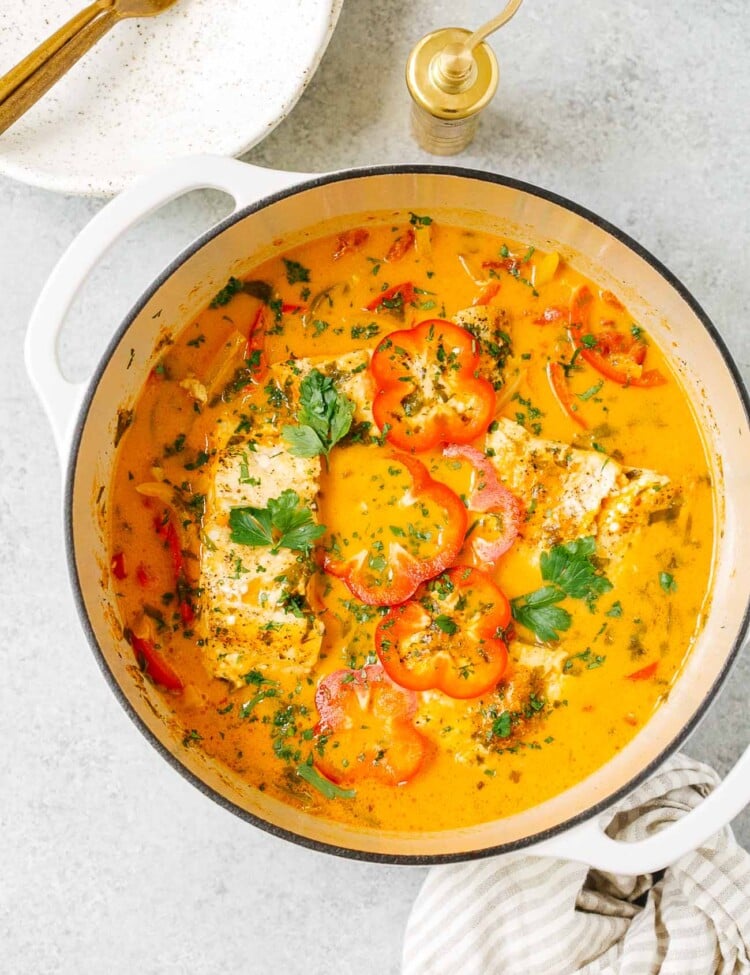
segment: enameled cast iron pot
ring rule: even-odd
[[[750,573],[741,560],[742,545],[750,536],[750,468],[748,399],[737,370],[714,327],[689,293],[660,263],[627,236],[593,214],[553,194],[500,176],[448,167],[393,167],[344,172],[316,178],[264,170],[226,159],[193,156],[140,181],[101,210],[62,257],[38,301],[27,333],[27,370],[48,413],[67,472],[65,528],[72,585],[83,625],[106,679],[135,724],[169,762],[201,790],[252,824],[317,849],[370,860],[412,863],[445,862],[528,848],[622,873],[639,873],[665,866],[723,826],[750,800],[750,747],[721,786],[680,822],[642,842],[618,844],[603,833],[607,808],[635,787],[687,738],[715,696],[741,646],[748,624]],[[559,796],[521,814],[470,828],[419,834],[381,832],[326,822],[287,806],[253,788],[197,750],[185,749],[165,702],[135,666],[131,648],[122,639],[107,569],[106,498],[115,455],[114,440],[118,410],[131,405],[155,361],[157,342],[189,322],[232,274],[241,274],[279,250],[304,239],[306,230],[324,222],[331,233],[363,211],[400,210],[418,211],[517,238],[570,255],[578,268],[603,286],[615,290],[675,364],[693,400],[709,449],[717,498],[713,598],[699,639],[668,699],[633,741],[596,773]],[[179,256],[148,289],[117,332],[89,384],[73,385],[61,375],[56,354],[57,334],[73,298],[92,267],[112,243],[140,218],[180,195],[205,186],[231,193],[238,209]]]

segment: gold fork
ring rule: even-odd
[[[173,5],[178,0],[96,0],[66,23],[0,79],[0,134],[19,118],[96,43],[119,21],[127,18],[156,16]]]

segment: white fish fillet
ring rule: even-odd
[[[306,599],[311,570],[298,552],[282,548],[275,554],[268,548],[233,544],[228,522],[232,507],[264,508],[287,488],[295,490],[302,504],[314,511],[319,488],[320,458],[297,458],[288,452],[279,428],[268,423],[254,428],[244,441],[217,448],[204,520],[204,543],[201,555],[201,585],[203,592],[204,659],[211,674],[242,687],[245,675],[252,671],[275,673],[282,671],[300,675],[308,673],[318,659],[324,628],[314,615]],[[314,368],[336,377],[337,388],[356,402],[355,421],[372,422],[370,379],[366,369],[371,354],[365,349],[333,359],[328,357],[292,360],[271,365],[268,381],[275,382],[292,404],[294,411],[301,381]]]
[[[609,558],[620,556],[635,532],[647,524],[650,513],[674,503],[676,490],[667,477],[654,471],[626,468],[605,454],[572,447],[568,444],[535,437],[514,421],[501,417],[495,430],[487,434],[486,447],[502,482],[521,499],[527,507],[528,519],[522,533],[537,553],[554,545],[588,535],[597,535],[597,551],[600,556]]]

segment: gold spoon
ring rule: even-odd
[[[0,133],[4,132],[34,104],[92,47],[119,21],[127,18],[156,16],[173,5],[178,0],[97,0],[70,20],[0,79]]]

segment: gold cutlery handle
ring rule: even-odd
[[[103,37],[121,17],[111,6],[94,3],[80,13],[49,38],[0,80],[0,134],[17,120],[33,105],[93,46]]]
[[[62,47],[83,27],[103,11],[103,6],[96,0],[72,18],[42,43],[0,79],[0,105],[49,58]]]

